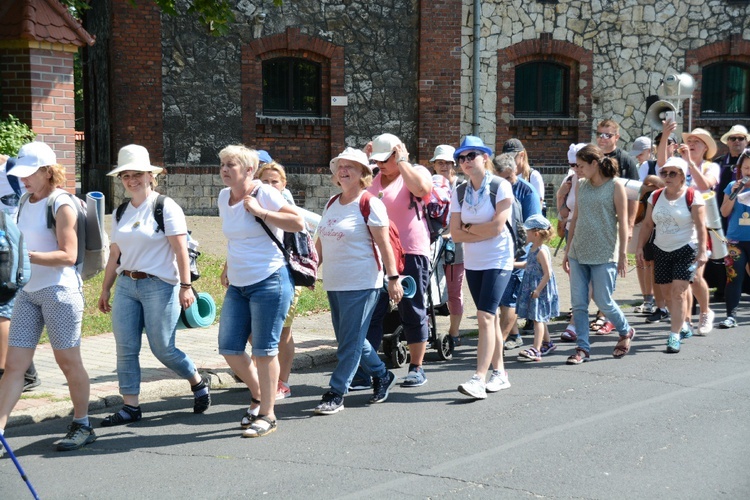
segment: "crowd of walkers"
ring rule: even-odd
[[[351,390],[372,389],[371,404],[383,403],[398,380],[377,354],[383,338],[383,322],[390,308],[397,308],[411,360],[400,386],[415,390],[429,381],[423,363],[429,337],[427,302],[433,240],[424,209],[433,195],[433,173],[444,178],[450,190],[450,219],[441,238],[453,240],[455,259],[444,264],[452,340],[460,346],[464,279],[477,310],[476,368],[457,391],[476,400],[511,386],[503,352],[523,346],[517,320],[533,325],[533,344],[518,353],[520,361],[538,361],[557,348],[546,325],[560,314],[556,272],[548,243],[556,233],[567,241],[561,269],[570,281],[571,322],[559,339],[577,344],[566,364],[577,365],[590,359],[590,334],[619,334],[612,356],[621,359],[633,349],[636,331],[612,297],[617,279],[626,275],[629,253],[635,253],[643,302],[636,310],[650,322],[669,323],[666,352],[678,353],[685,338],[711,332],[714,321],[704,269],[713,251],[724,257],[726,317],[720,328],[735,328],[750,248],[750,134],[738,124],[721,137],[729,152],[714,163],[717,147],[710,133],[699,128],[677,137],[675,122],[667,121],[653,143],[649,137],[637,138],[629,154],[617,147],[620,126],[608,119],[597,125],[596,144],[572,144],[566,156],[571,169],[557,192],[558,228],[547,220],[543,180],[520,139],[508,139],[498,155],[477,136],[465,136],[458,146],[437,145],[429,168],[412,163],[405,144],[395,135],[382,134],[361,149],[347,148],[329,162],[333,184],[341,190],[327,202],[314,236],[337,344],[337,363],[314,414],[331,415],[343,410],[345,397]],[[239,417],[243,437],[256,438],[276,431],[275,401],[290,396],[289,375],[295,350],[291,329],[300,289],[295,289],[287,255],[274,240],[305,229],[305,220],[287,191],[285,169],[264,152],[232,144],[219,151],[219,174],[225,187],[218,195],[219,216],[229,246],[220,282],[227,289],[220,317],[218,347],[236,377],[248,387],[249,404]],[[151,164],[147,149],[133,144],[120,149],[117,167],[108,174],[119,179],[129,198],[113,224],[110,254],[97,307],[112,316],[116,348],[116,372],[124,406],[101,421],[103,428],[141,421],[139,355],[144,331],[153,355],[187,382],[194,396],[193,412],[204,413],[211,405],[210,383],[174,343],[179,314],[195,302],[190,273],[185,215],[179,205],[167,197],[156,217],[157,177],[163,169]],[[16,220],[27,242],[33,277],[0,314],[10,319],[7,346],[0,340],[0,434],[33,373],[33,353],[45,327],[56,359],[68,382],[74,413],[67,435],[56,444],[61,451],[77,449],[97,439],[88,415],[89,379],[81,359],[82,280],[77,267],[76,215],[70,197],[57,197],[52,207],[57,224],[51,232],[47,225],[47,201],[64,186],[64,172],[48,145],[36,141],[22,148],[9,175],[19,179],[29,199]],[[726,239],[707,230],[706,213],[714,205],[725,220]],[[404,295],[403,276],[414,279],[414,293]],[[693,300],[699,309],[697,331],[693,324]],[[590,324],[591,299],[599,310]],[[635,196],[624,180],[638,182]]]

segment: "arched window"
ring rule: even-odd
[[[321,65],[304,59],[296,58],[277,58],[264,61],[262,65],[263,93],[263,115],[321,116]]]
[[[569,92],[569,67],[549,62],[534,61],[519,65],[515,69],[515,117],[534,117],[569,116],[568,96]]]
[[[702,116],[740,115],[745,116],[750,115],[750,65],[727,62],[718,62],[704,67],[702,71],[702,83],[701,110]]]

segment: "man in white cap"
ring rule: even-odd
[[[413,297],[400,300],[398,307],[411,359],[409,371],[401,386],[417,387],[427,383],[422,364],[429,335],[425,302],[425,294],[428,286],[430,267],[430,237],[426,219],[422,210],[422,203],[428,201],[432,186],[431,174],[425,167],[410,164],[407,149],[399,138],[391,134],[383,134],[372,140],[372,150],[369,159],[376,162],[379,170],[368,190],[382,200],[386,207],[389,217],[398,228],[405,255],[404,275],[411,275],[415,280],[418,289]],[[382,325],[385,309],[382,301],[373,315],[371,327],[368,333],[368,339],[376,350],[382,339]],[[389,280],[399,278],[388,276]],[[387,294],[383,294],[385,298],[387,306]]]

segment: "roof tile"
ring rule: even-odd
[[[17,0],[0,7],[0,40],[30,40],[53,43],[71,44],[77,46],[92,45],[95,40],[68,11],[58,0]]]

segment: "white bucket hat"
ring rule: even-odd
[[[571,144],[567,153],[568,159],[568,164],[573,164],[577,163],[577,154],[581,149],[587,145],[586,143],[579,143],[577,144]]]
[[[150,172],[154,174],[158,174],[162,172],[163,168],[151,165],[149,154],[146,148],[139,145],[131,144],[120,149],[118,155],[118,166],[106,175],[111,176],[116,176],[124,171],[131,171]]]
[[[367,156],[363,151],[351,147],[347,147],[344,151],[330,161],[330,168],[333,174],[337,174],[339,161],[343,159],[355,162],[362,165],[371,175],[373,171],[372,167],[369,163]]]
[[[664,168],[672,167],[680,169],[683,173],[685,177],[687,177],[688,165],[686,161],[681,158],[677,157],[669,157],[663,166],[661,166],[661,170],[666,169]]]
[[[38,142],[34,141],[23,146],[19,150],[15,165],[8,174],[21,178],[29,177],[35,173],[39,168],[57,164],[56,155],[49,145],[43,142]]]
[[[447,145],[438,145],[435,149],[433,157],[431,158],[430,162],[434,162],[438,160],[441,160],[453,163],[455,163],[454,157],[455,149],[454,147]]]

